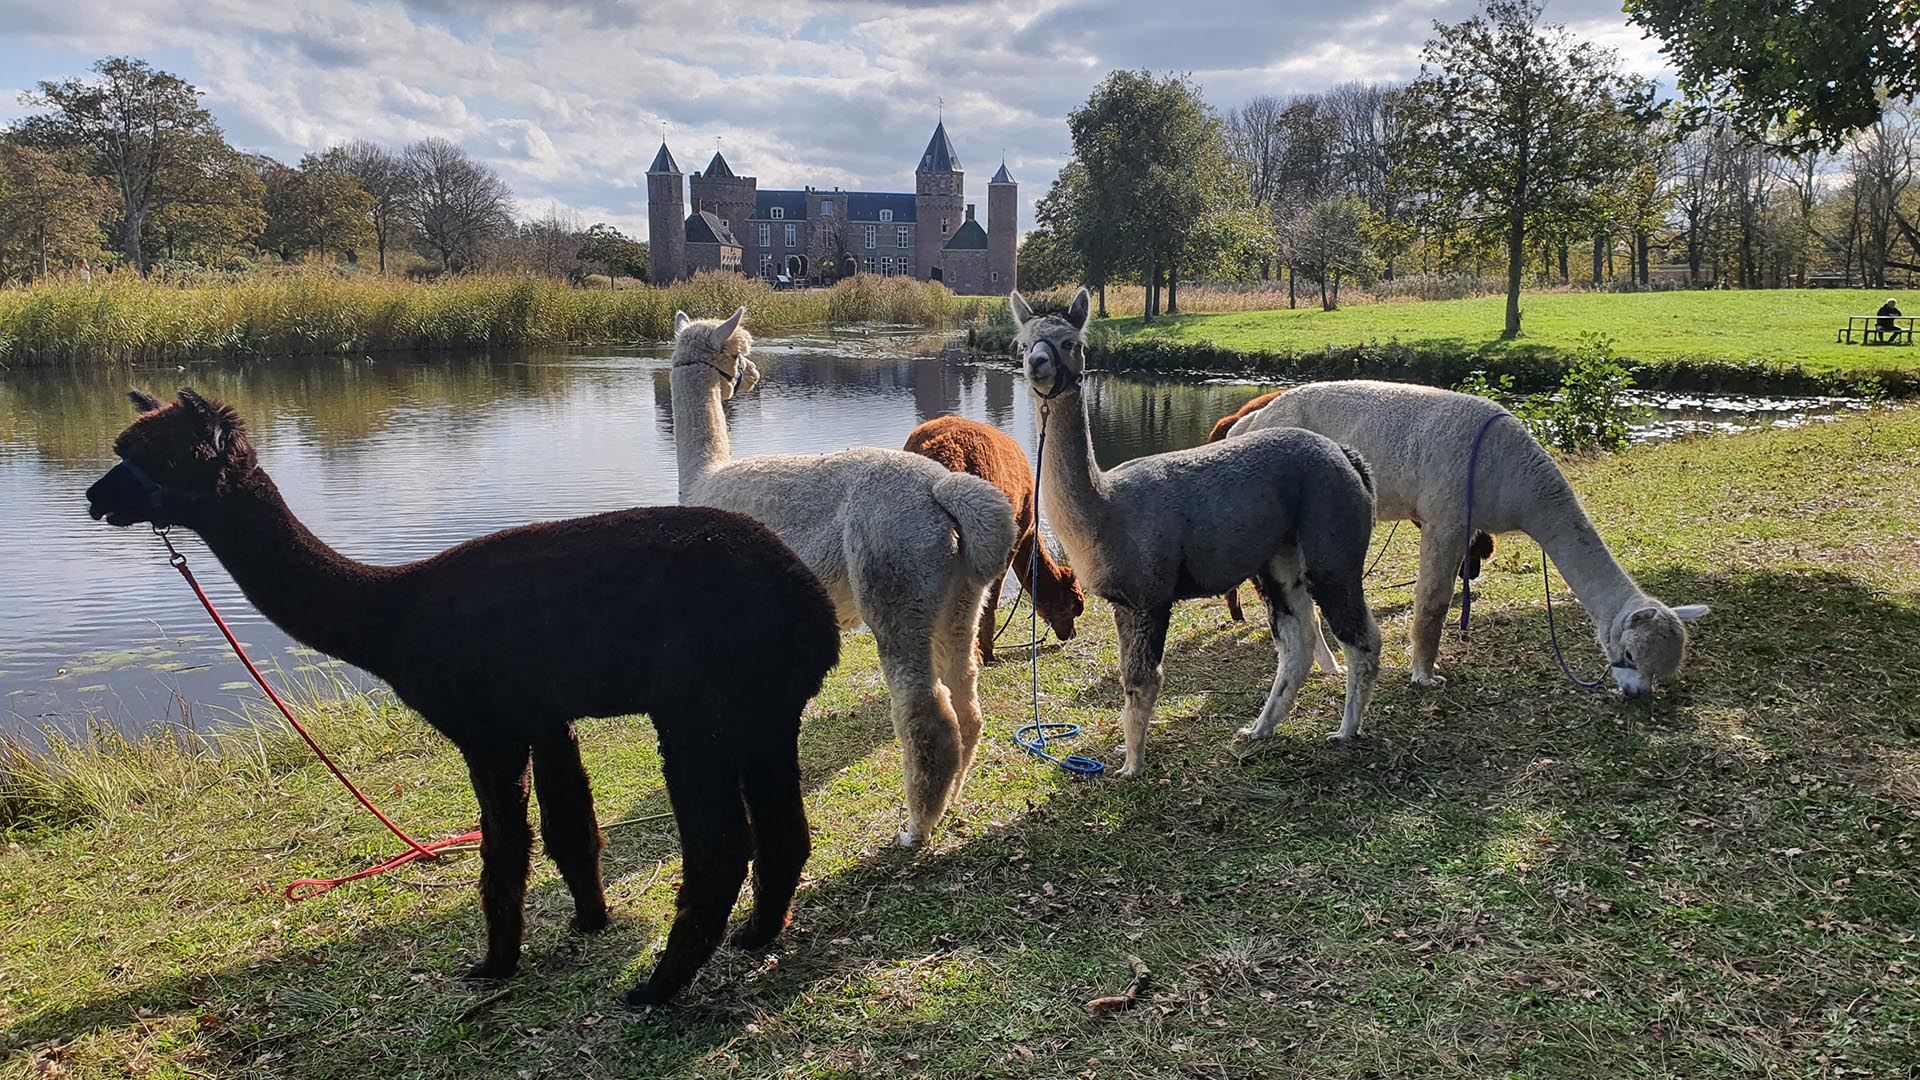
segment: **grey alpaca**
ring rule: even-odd
[[[1081,584],[1114,605],[1126,702],[1121,720],[1126,743],[1122,778],[1140,774],[1146,730],[1160,693],[1164,645],[1173,603],[1217,594],[1251,576],[1264,586],[1278,664],[1270,694],[1257,719],[1238,733],[1241,739],[1264,739],[1286,718],[1314,660],[1308,622],[1317,602],[1349,661],[1343,720],[1332,738],[1345,742],[1355,735],[1379,671],[1381,637],[1364,597],[1361,581],[1373,523],[1372,485],[1363,459],[1329,439],[1304,431],[1279,431],[1136,459],[1104,472],[1095,461],[1080,387],[1089,296],[1082,288],[1065,316],[1036,317],[1017,291],[1010,296],[1026,377],[1042,408],[1045,437],[1041,499]]]
[[[1646,594],[1613,558],[1554,459],[1499,404],[1481,397],[1423,386],[1351,379],[1294,387],[1235,423],[1227,442],[1272,430],[1307,429],[1356,447],[1374,468],[1379,519],[1421,522],[1421,559],[1415,590],[1412,635],[1412,680],[1436,687],[1445,680],[1434,671],[1441,634],[1466,546],[1467,461],[1475,433],[1488,422],[1477,462],[1471,526],[1488,534],[1522,530],[1543,545],[1594,621],[1598,643],[1607,657],[1613,679],[1628,696],[1646,693],[1681,670],[1687,647],[1686,624],[1709,614],[1706,605],[1669,606]]]

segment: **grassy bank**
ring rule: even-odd
[[[775,331],[802,326],[864,322],[939,326],[979,316],[987,303],[981,298],[958,298],[941,286],[899,278],[856,277],[827,290],[777,292],[765,283],[735,275],[705,275],[672,286],[611,291],[580,288],[547,278],[471,276],[433,282],[313,273],[245,279],[228,283],[178,286],[121,275],[91,284],[60,282],[20,289],[0,289],[0,367],[70,361],[129,362],[263,355],[370,352],[384,350],[529,347],[669,338],[675,309],[700,317],[721,316],[744,304],[756,331]]]
[[[1490,563],[1471,647],[1448,634],[1443,690],[1415,691],[1404,664],[1414,534],[1402,527],[1370,589],[1391,659],[1357,746],[1328,747],[1340,687],[1316,678],[1275,741],[1242,758],[1230,739],[1261,702],[1273,660],[1265,632],[1225,623],[1218,603],[1184,604],[1169,635],[1168,681],[1142,781],[1067,781],[1006,744],[1027,696],[1024,666],[998,665],[983,680],[991,739],[954,815],[926,851],[892,849],[900,771],[870,637],[854,636],[801,736],[816,846],[791,933],[765,958],[723,951],[675,1010],[629,1017],[614,1002],[656,950],[672,904],[676,857],[649,726],[621,720],[583,727],[604,821],[634,820],[609,832],[614,928],[589,940],[565,933],[568,904],[550,866],[536,866],[526,964],[511,983],[475,989],[456,978],[479,944],[471,855],[348,887],[295,907],[278,898],[287,878],[350,869],[393,846],[315,767],[292,759],[201,773],[85,819],[0,840],[0,1072],[34,1076],[494,1077],[498,1076],[1693,1077],[1902,1076],[1915,1064],[1920,984],[1911,935],[1920,916],[1920,688],[1911,661],[1920,640],[1920,415],[1906,410],[1810,428],[1650,447],[1569,467],[1621,561],[1663,598],[1714,604],[1687,674],[1651,704],[1584,694],[1562,682],[1547,647],[1537,548],[1516,537]],[[470,826],[475,813],[458,758],[396,709],[328,721],[351,766],[408,826],[433,836]],[[1075,642],[1042,650],[1042,700],[1051,717],[1090,725],[1077,750],[1113,758],[1120,700],[1110,619],[1096,602]],[[1154,983],[1132,1008],[1098,1019],[1083,1004],[1126,987],[1128,953],[1151,965]],[[1575,608],[1569,661],[1595,675],[1600,661]]]
[[[1609,335],[1643,387],[1785,393],[1920,393],[1920,346],[1866,346],[1834,343],[1835,330],[1850,316],[1877,309],[1884,295],[1840,290],[1768,290],[1747,292],[1543,293],[1523,297],[1525,334],[1516,341],[1500,341],[1503,297],[1358,305],[1327,313],[1313,308],[1185,314],[1144,324],[1137,318],[1113,318],[1095,324],[1095,362],[1114,368],[1231,372],[1285,379],[1384,377],[1451,386],[1476,368],[1513,375],[1522,390],[1556,386],[1584,333]],[[981,331],[979,348],[1000,352],[1011,337],[1005,322]]]

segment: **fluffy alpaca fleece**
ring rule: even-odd
[[[1084,612],[1084,596],[1072,571],[1055,562],[1038,530],[1032,468],[1017,441],[989,425],[951,415],[926,422],[911,432],[903,449],[930,458],[953,471],[969,473],[991,482],[1012,503],[1018,537],[1009,566],[1023,589],[1038,593],[1029,597],[1036,610],[1062,642],[1075,637],[1074,620]],[[981,660],[993,661],[994,618],[1004,574],[989,586],[979,626],[978,643]]]
[[[1377,513],[1381,520],[1413,519],[1422,523],[1420,566],[1414,601],[1412,675],[1417,684],[1436,685],[1444,680],[1434,671],[1442,628],[1465,551],[1467,461],[1473,437],[1490,416],[1509,416],[1498,404],[1481,397],[1410,384],[1355,380],[1309,384],[1289,391],[1234,424],[1230,441],[1253,434],[1296,428],[1317,432],[1356,448],[1375,470]],[[1596,636],[1617,685],[1630,696],[1645,693],[1680,671],[1688,647],[1685,624],[1709,613],[1703,604],[1672,608],[1644,593],[1613,558],[1557,465],[1517,419],[1496,419],[1486,431],[1478,461],[1471,521],[1487,533],[1523,531],[1542,544],[1595,622]]]
[[[740,325],[744,307],[724,322],[694,321],[677,312],[671,398],[682,503],[741,511],[767,525],[815,572],[833,600],[843,627],[865,623],[873,632],[891,698],[893,727],[901,742],[909,824],[898,840],[908,846],[924,841],[962,785],[977,750],[981,732],[974,636],[985,590],[1004,575],[1016,536],[1011,505],[994,486],[974,476],[954,473],[918,454],[869,447],[824,455],[772,455],[733,461],[722,403],[757,386],[760,376],[749,356],[751,337]]]
[[[1210,431],[1207,442],[1217,442],[1227,437],[1241,419],[1261,409],[1286,391],[1280,390],[1257,395],[1233,412],[1221,418]],[[1467,577],[1477,580],[1483,562],[1492,556],[1494,549],[1494,537],[1483,531],[1476,530],[1467,553]],[[1337,668],[1323,639],[1317,635],[1316,659],[1324,671],[1337,672]],[[1232,621],[1245,621],[1236,588],[1227,591],[1224,596]],[[1419,519],[1412,519],[1416,529],[1420,527]]]
[[[1258,718],[1239,735],[1253,740],[1267,737],[1289,712],[1313,662],[1307,621],[1317,601],[1346,652],[1349,667],[1344,717],[1333,737],[1344,741],[1355,735],[1379,668],[1380,637],[1360,586],[1374,517],[1367,465],[1347,448],[1306,431],[1275,431],[1251,442],[1237,439],[1137,459],[1104,471],[1095,462],[1080,385],[1085,359],[1083,337],[1090,297],[1082,288],[1065,316],[1035,317],[1018,292],[1010,297],[1029,386],[1041,406],[1047,439],[1042,491],[1050,519],[1083,586],[1114,604],[1126,705],[1121,718],[1127,744],[1121,777],[1140,774],[1145,733],[1159,695],[1165,636],[1174,601],[1218,594],[1243,579],[1254,577],[1265,587],[1278,664],[1271,692]]]
[[[294,639],[374,673],[459,748],[469,768],[481,815],[481,896],[487,931],[487,954],[470,974],[496,978],[513,974],[519,961],[530,850],[529,779],[541,802],[544,843],[573,896],[575,930],[596,931],[609,921],[599,864],[603,842],[573,728],[574,719],[648,713],[658,733],[665,781],[681,837],[684,881],[665,949],[651,976],[626,997],[633,1004],[663,1003],[685,985],[716,948],[752,858],[754,909],[733,940],[745,948],[764,946],[782,930],[810,845],[801,794],[797,742],[800,714],[838,658],[839,639],[829,599],[813,576],[769,531],[743,516],[708,510],[646,508],[505,530],[403,566],[370,566],[345,558],[318,540],[295,518],[262,468],[235,412],[184,390],[173,405],[135,394],[140,416],[114,446],[123,461],[88,490],[90,512],[116,526],[167,522],[198,532],[255,606]],[[754,677],[740,678],[741,657],[752,658]]]

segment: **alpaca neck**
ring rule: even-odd
[[[401,604],[399,574],[395,568],[371,567],[342,556],[317,538],[292,514],[265,470],[255,469],[208,512],[206,522],[196,529],[251,602],[266,617],[296,641],[377,674],[393,637]]]
[[[1642,594],[1634,581],[1616,562],[1569,486],[1562,496],[1551,501],[1554,509],[1548,521],[1527,530],[1540,543],[1597,626],[1604,630],[1624,607],[1639,600]]]
[[[1036,526],[1032,536],[1034,566],[1024,568],[1028,575],[1022,583],[1032,582],[1034,606],[1043,614],[1050,617],[1070,611],[1072,607],[1073,596],[1064,571],[1051,557],[1043,537]]]
[[[1079,390],[1050,403],[1044,422],[1045,441],[1041,466],[1044,503],[1063,540],[1089,536],[1109,509],[1110,496],[1107,484],[1095,458],[1084,402]]]
[[[672,410],[677,457],[679,497],[683,503],[693,490],[713,473],[731,462],[730,444],[722,401],[722,385],[704,365],[677,365],[672,372]]]

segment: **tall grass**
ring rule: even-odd
[[[940,285],[901,278],[855,277],[826,290],[775,292],[767,283],[730,274],[706,274],[671,286],[615,292],[580,288],[547,278],[473,276],[428,283],[316,272],[184,285],[120,276],[89,284],[66,280],[0,291],[0,365],[17,366],[71,361],[134,362],[244,355],[278,355],[422,349],[527,347],[667,339],[676,309],[701,318],[721,316],[744,304],[750,328],[762,331],[859,322],[906,323],[934,327],[980,315],[987,300],[957,297]]]

